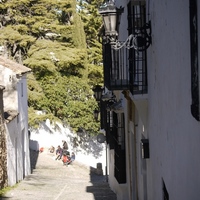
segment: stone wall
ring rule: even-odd
[[[7,186],[8,181],[7,174],[7,157],[6,140],[6,133],[4,124],[2,118],[2,113],[0,113],[0,189],[1,189]]]

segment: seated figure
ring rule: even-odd
[[[75,155],[73,151],[71,157],[71,162],[75,160]]]
[[[64,165],[69,165],[71,163],[71,159],[69,155],[68,157],[68,155],[64,153],[62,158],[63,164]]]
[[[56,156],[57,156],[55,160],[58,160],[56,159],[60,160],[62,158],[62,154],[63,152],[61,147],[59,146],[61,145],[59,145],[56,151]]]

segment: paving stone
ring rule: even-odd
[[[25,178],[24,180],[17,184],[17,186],[5,194],[4,197],[0,197],[1,200],[52,200],[110,200],[117,200],[116,196],[109,187],[108,183],[106,181],[105,176],[93,173],[94,170],[88,166],[86,166],[76,161],[71,165],[67,166],[63,166],[62,161],[58,161],[54,160],[54,156],[46,151],[42,153],[36,152],[31,155],[36,157],[32,160],[37,161],[35,166],[33,166],[33,173]]]

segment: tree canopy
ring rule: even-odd
[[[3,54],[32,69],[32,73],[28,77],[28,95],[29,117],[29,125],[34,128],[42,121],[48,118],[54,121],[59,120],[69,125],[75,132],[81,129],[94,134],[98,131],[99,124],[93,119],[93,111],[98,106],[93,96],[92,85],[101,83],[103,79],[102,70],[101,43],[98,40],[98,30],[101,24],[101,19],[97,11],[98,6],[101,1],[82,2],[73,0],[61,0],[57,1],[47,0],[5,0],[0,5],[0,46],[5,48]],[[45,112],[42,116],[37,114],[38,109]]]

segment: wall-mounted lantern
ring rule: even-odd
[[[114,4],[112,0],[108,0],[108,1],[101,6],[100,6],[99,10],[99,14],[101,14],[103,18],[103,20],[105,31],[105,35],[107,42],[109,42],[111,43],[116,41],[118,35],[118,31],[119,27],[121,14],[124,10],[124,8],[120,7],[121,8],[117,8]]]
[[[121,16],[121,15],[124,11],[124,7],[117,8],[114,4],[112,0],[108,0],[108,1],[101,6],[100,6],[99,10],[99,14],[101,14],[103,18],[104,27],[105,31],[105,35],[103,37],[103,41],[105,44],[110,43],[114,49],[118,50],[124,47],[128,49],[133,48],[138,51],[144,51],[149,47],[152,42],[151,35],[151,22],[145,23],[142,27],[138,28],[136,32],[134,34],[130,34],[124,43],[118,41],[118,35]]]
[[[142,158],[144,159],[148,159],[150,157],[149,154],[149,140],[147,139],[141,139],[141,144]]]
[[[101,100],[103,90],[102,86],[98,85],[97,85],[93,88],[94,96],[97,102],[100,102]]]

